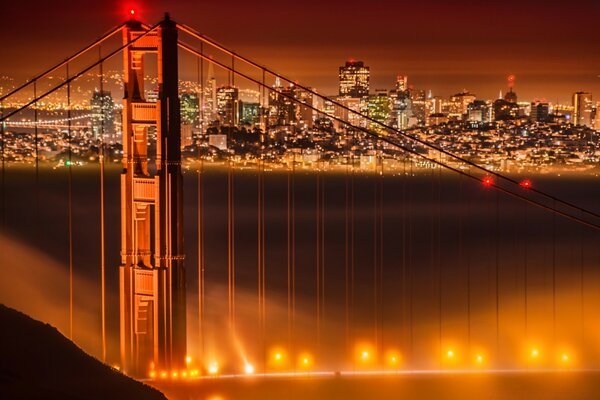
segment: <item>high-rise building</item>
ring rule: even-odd
[[[214,121],[218,119],[217,112],[217,86],[216,79],[214,75],[214,70],[213,63],[209,63],[208,67],[206,83],[204,88],[203,109],[204,126],[208,126]]]
[[[368,101],[368,116],[373,119],[384,124],[388,124],[391,116],[391,102],[387,90],[376,90],[375,94],[369,96]],[[387,133],[385,128],[378,124],[373,122],[369,124],[370,129],[374,130],[380,133]]]
[[[409,119],[412,115],[412,105],[410,93],[408,86],[408,76],[397,76],[396,89],[390,95],[390,99],[392,103],[392,111],[393,125],[398,129],[406,129],[409,125]]]
[[[414,123],[421,125],[425,125],[426,121],[427,113],[427,96],[425,90],[414,90],[410,92],[411,96],[412,114],[415,119]]]
[[[240,101],[240,123],[244,125],[257,125],[260,121],[260,104],[257,102],[252,102]]]
[[[466,91],[453,95],[450,99],[450,105],[449,116],[455,118],[460,119],[468,113],[468,106],[476,100],[476,96]]]
[[[181,120],[182,124],[189,125],[193,127],[197,127],[199,120],[199,99],[197,93],[183,93],[181,96]]]
[[[485,123],[489,122],[489,109],[488,105],[485,101],[481,100],[475,100],[467,105],[467,120],[470,122],[481,123]]]
[[[352,97],[356,98],[366,96],[369,94],[370,83],[370,72],[369,67],[366,67],[362,61],[348,61],[345,65],[339,68],[339,96]]]
[[[270,126],[294,126],[300,130],[312,127],[314,120],[314,110],[310,107],[314,107],[314,99],[311,93],[292,84],[287,87],[283,88],[278,80],[275,85],[275,91],[271,91],[269,95],[269,122]],[[306,106],[299,103],[300,102],[306,104]]]
[[[239,120],[239,96],[238,88],[230,86],[224,86],[217,89],[216,98],[217,113],[220,121],[223,125],[230,126],[234,126],[238,124]]]
[[[92,130],[94,137],[99,139],[102,134],[105,139],[114,135],[115,131],[114,122],[115,118],[114,111],[114,102],[110,92],[108,91],[95,91],[90,99]]]
[[[592,101],[592,94],[590,93],[580,91],[573,94],[573,101],[572,101],[574,116],[573,114],[572,123],[575,125],[581,125],[591,127],[593,122],[592,117],[594,105]]]
[[[549,120],[549,104],[546,102],[535,101],[531,103],[530,119],[535,122],[544,122]]]

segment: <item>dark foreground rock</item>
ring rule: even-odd
[[[107,399],[166,400],[165,396],[157,390],[127,377],[102,363],[82,350],[51,326],[35,320],[13,309],[0,305],[0,399],[59,399],[64,400],[77,399],[84,400]]]

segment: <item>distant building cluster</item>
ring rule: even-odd
[[[398,75],[392,88],[371,89],[371,69],[362,61],[351,60],[339,67],[337,95],[322,97],[313,95],[314,90],[293,84],[285,85],[277,77],[268,89],[251,90],[234,84],[231,80],[225,85],[219,85],[210,65],[205,80],[201,84],[183,81],[180,97],[182,129],[182,144],[190,157],[199,156],[214,159],[225,158],[243,160],[260,158],[284,163],[290,160],[342,164],[351,159],[370,164],[375,156],[402,158],[401,152],[370,139],[363,131],[368,130],[393,139],[421,153],[429,153],[429,149],[414,144],[409,137],[426,140],[460,156],[497,169],[526,168],[543,168],[549,166],[593,167],[599,160],[600,103],[594,102],[591,93],[580,91],[573,93],[571,104],[557,104],[542,100],[520,101],[515,88],[515,76],[509,76],[506,90],[501,91],[497,99],[482,99],[467,90],[445,97],[411,87],[407,75]],[[89,123],[71,125],[81,139],[71,145],[76,154],[91,159],[102,141],[115,160],[119,160],[121,104],[115,101],[109,91],[93,90],[87,109],[81,106],[80,115],[88,111]],[[7,125],[6,149],[9,159],[28,161],[36,152],[29,139]],[[39,140],[37,152],[51,160],[62,156],[65,136],[64,125],[55,134],[60,140]],[[155,89],[145,92],[146,102],[156,101],[159,93]],[[44,138],[53,136],[49,128],[39,134]]]

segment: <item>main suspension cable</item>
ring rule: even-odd
[[[430,156],[428,156],[393,140],[389,137],[383,137],[366,128],[359,126],[334,115],[328,115],[328,117],[343,124],[362,132],[375,139],[389,144],[405,152],[447,169],[455,173],[460,174],[476,181],[480,182],[480,178],[464,171],[456,167],[451,166]],[[600,224],[590,222],[572,214],[547,205],[506,188],[495,183],[491,182],[488,186],[508,195],[529,203],[550,212],[552,212],[597,230],[600,230]],[[212,63],[229,71],[230,67],[199,52],[192,47],[180,41],[179,46],[185,50]],[[287,98],[294,102],[302,104],[305,107],[322,114],[324,112],[313,105],[305,103],[282,91],[267,86],[267,89]],[[248,75],[238,71],[231,71],[236,74],[254,83],[260,84],[260,81]],[[582,209],[580,211],[589,214],[594,214]],[[475,166],[478,170],[482,167]],[[557,199],[556,202],[562,202]]]
[[[264,71],[289,83],[323,100],[330,102],[335,106],[355,115],[371,123],[378,125],[388,131],[394,132],[406,139],[420,144],[447,156],[469,166],[473,167],[485,173],[502,179],[514,185],[520,186],[520,182],[508,176],[481,166],[467,159],[426,141],[410,135],[387,124],[353,109],[335,100],[327,98],[310,88],[265,67],[260,65],[253,61],[232,51],[215,41],[187,26],[182,24],[177,24],[178,28],[195,38],[212,46],[221,51],[254,67]],[[528,190],[561,204],[600,219],[600,214],[583,208],[572,203],[558,198],[550,194],[531,187]],[[385,141],[384,137],[372,132],[368,135],[376,136]]]

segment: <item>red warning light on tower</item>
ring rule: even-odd
[[[491,176],[487,176],[483,178],[482,183],[484,186],[489,187],[493,186],[494,182],[493,178]]]
[[[508,83],[508,85],[511,89],[513,87],[516,79],[516,76],[512,74],[510,75],[509,75],[507,79]]]

